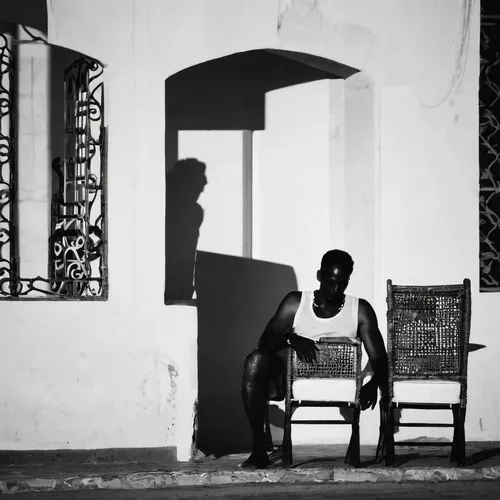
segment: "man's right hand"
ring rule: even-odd
[[[295,351],[300,360],[304,362],[311,363],[316,361],[316,354],[319,350],[314,341],[308,338],[304,337],[294,334],[289,338],[290,345]]]

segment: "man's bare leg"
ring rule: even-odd
[[[258,349],[252,352],[245,360],[243,376],[242,391],[242,397],[245,410],[250,423],[252,435],[252,452],[248,459],[239,466],[243,467],[266,468],[269,466],[269,459],[266,448],[266,442],[264,428],[265,414],[267,410],[267,405],[269,397],[268,391],[273,374],[280,370],[279,359],[274,355]]]

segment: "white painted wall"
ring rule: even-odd
[[[291,265],[295,270],[299,289],[313,289],[317,286],[316,273],[322,256],[329,247],[330,216],[329,211],[329,156],[328,141],[329,119],[329,80],[292,86],[266,93],[266,129],[254,133],[254,235],[254,257],[259,259]]]
[[[267,47],[309,52],[351,65],[364,71],[350,82],[331,84],[329,106],[340,111],[328,122],[330,175],[326,185],[343,184],[343,194],[326,205],[332,225],[345,224],[337,239],[331,231],[325,246],[339,241],[352,251],[357,267],[352,289],[372,300],[385,331],[385,279],[390,276],[396,282],[448,282],[470,277],[474,286],[472,340],[488,347],[470,356],[468,439],[499,439],[498,408],[499,388],[488,379],[500,350],[495,334],[499,296],[478,294],[477,207],[477,110],[479,1],[365,0],[185,0],[116,1],[112,0],[53,0],[49,1],[49,41],[100,58],[106,64],[107,110],[109,134],[110,301],[99,304],[57,303],[0,303],[2,318],[7,318],[4,339],[5,359],[0,369],[2,398],[0,447],[22,449],[37,448],[177,445],[180,459],[188,458],[192,431],[192,408],[196,395],[196,309],[163,304],[164,232],[164,79],[190,65],[239,51]],[[378,424],[376,412],[362,415],[362,442],[376,442]],[[316,269],[315,248],[299,264],[298,275],[305,276]],[[304,188],[313,204],[322,200],[306,181]],[[274,246],[267,251],[279,262],[285,262]],[[295,120],[287,124],[290,135],[297,129]],[[39,389],[26,397],[30,385]]]
[[[177,407],[189,417],[188,408],[183,409],[179,394],[195,398],[196,369],[191,359],[182,352],[176,357],[169,336],[147,335],[151,328],[145,315],[136,310],[127,315],[125,305],[118,300],[112,300],[106,303],[85,303],[19,302],[8,304],[8,328],[2,329],[5,355],[2,370],[2,417],[0,425],[1,445],[3,449],[45,449],[158,446],[172,443],[173,434],[180,440],[190,439],[182,425],[175,435],[172,427],[177,424],[174,411]],[[184,325],[183,335],[195,338],[196,327],[190,307],[169,308],[169,318],[155,317],[165,325],[169,321]],[[182,346],[188,353],[196,348],[186,338]],[[178,378],[178,364],[188,367],[184,377]],[[128,307],[132,311],[135,301],[129,300]],[[3,312],[7,309],[2,303]]]

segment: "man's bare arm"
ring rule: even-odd
[[[316,355],[317,347],[314,341],[308,338],[296,334],[293,330],[293,326],[295,315],[299,307],[302,293],[297,291],[288,293],[282,301],[275,315],[271,318],[259,340],[258,347],[272,352],[276,352],[288,346],[286,339],[289,338],[289,344],[295,351],[301,360],[309,363],[316,361]]]
[[[259,340],[258,345],[259,349],[264,349],[276,352],[286,347],[286,335],[292,333],[294,318],[300,303],[301,296],[301,292],[297,291],[292,291],[287,294],[281,302],[276,312],[267,325]]]
[[[388,392],[388,359],[383,339],[379,329],[376,315],[371,305],[364,299],[359,299],[358,322],[358,333],[364,345],[374,372],[374,381],[380,389],[382,397],[385,398]]]

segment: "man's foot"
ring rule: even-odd
[[[245,468],[264,469],[268,468],[270,463],[267,453],[260,455],[252,453],[247,460],[239,465],[240,468]]]

